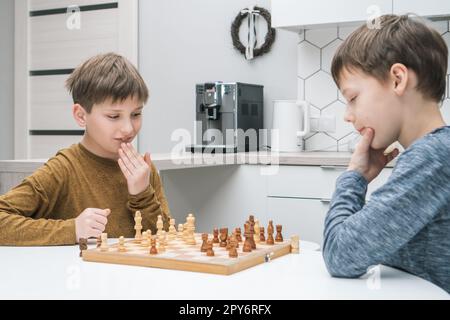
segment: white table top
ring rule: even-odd
[[[327,271],[320,251],[312,251],[317,247],[308,245],[301,246],[301,254],[291,254],[228,276],[142,267],[86,262],[80,259],[78,246],[48,247],[0,247],[0,299],[193,299],[256,299],[445,299],[450,299],[450,295],[443,290],[429,282],[404,272],[384,266],[376,267],[375,272],[367,274],[359,279],[344,279],[332,278]]]

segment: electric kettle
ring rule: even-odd
[[[296,152],[303,151],[303,139],[310,131],[310,107],[309,102],[297,100],[275,100],[273,107],[273,125],[271,133],[271,150],[277,152]]]

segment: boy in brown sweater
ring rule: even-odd
[[[142,225],[144,230],[151,229],[155,234],[157,216],[162,215],[166,228],[170,217],[169,209],[157,170],[151,162],[149,154],[141,155],[130,144],[140,130],[142,122],[142,109],[148,98],[148,89],[135,67],[123,57],[111,53],[91,58],[75,69],[68,79],[66,85],[74,100],[73,115],[79,126],[86,129],[81,142],[60,151],[43,166],[10,191],[0,197],[0,245],[64,245],[77,243],[80,238],[98,237],[102,232],[107,232],[109,237],[134,237],[134,214],[138,209],[142,214]]]

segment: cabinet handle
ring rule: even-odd
[[[326,170],[344,170],[348,168],[345,166],[329,165],[321,165],[320,168]]]
[[[325,204],[329,204],[331,201],[331,199],[320,199],[320,203],[321,202]]]

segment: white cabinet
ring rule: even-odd
[[[283,227],[283,234],[286,238],[290,235],[299,235],[301,240],[311,241],[317,243],[321,246],[323,241],[324,220],[329,207],[329,202],[312,199],[276,198],[269,197],[267,205],[267,214],[274,222],[274,224],[281,224]]]
[[[369,20],[376,15],[392,13],[392,0],[343,0],[339,1],[331,0],[301,1],[297,0],[271,0],[272,26],[276,28],[282,28],[294,31],[302,29],[329,27],[338,25],[360,23]]]
[[[268,196],[285,197],[296,197],[322,199],[330,199],[335,189],[335,181],[340,174],[346,170],[346,167],[330,166],[280,166],[279,170],[277,175],[268,176]]]
[[[353,25],[372,20],[376,16],[386,14],[397,14],[414,13],[421,16],[428,17],[450,17],[450,0],[430,0],[426,1],[420,0],[340,0],[342,1],[328,0],[305,1],[299,0],[271,0],[272,27],[279,28],[297,32],[303,29],[316,29],[329,27]]]
[[[450,0],[429,0],[425,1],[421,0],[393,0],[393,10],[394,14],[402,14],[413,13],[421,16],[436,17],[445,16],[449,16],[450,12]]]
[[[302,239],[322,244],[323,238],[324,220],[329,208],[330,200],[335,190],[336,180],[346,169],[346,167],[332,166],[281,166],[277,175],[268,177],[267,194],[267,219],[273,219],[275,224],[282,224],[286,235],[298,234]],[[392,172],[392,168],[385,168],[376,179],[369,184],[366,199],[370,199],[370,194],[384,184]]]

